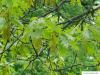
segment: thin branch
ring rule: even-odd
[[[59,9],[64,3],[69,2],[71,1],[69,0],[65,1],[67,0],[63,0],[58,4],[59,5],[54,8],[50,10],[46,13],[39,17],[44,17],[53,12]]]
[[[38,55],[38,54],[32,42],[32,39],[30,35],[30,42],[33,48],[36,55],[37,57]]]
[[[36,59],[40,57],[44,49],[45,50],[47,48],[47,44],[46,47],[41,48],[43,47],[41,47],[40,51],[37,56],[36,54],[35,57],[31,60],[30,60],[28,64],[25,68],[23,72],[27,70],[26,69],[30,66],[30,64],[36,60]],[[34,46],[32,47],[34,48]],[[35,50],[36,49],[34,49],[34,50]],[[32,56],[31,55],[31,57],[32,57]]]
[[[30,44],[28,42],[24,42],[19,38],[15,36],[13,32],[11,32],[12,36],[17,39],[23,44]]]
[[[1,58],[0,59],[1,59],[3,55],[6,51],[10,50],[10,48],[14,45],[16,41],[18,41],[19,38],[23,35],[24,31],[24,28],[22,32],[18,37],[18,38],[15,39],[15,42],[14,40],[6,50],[6,45],[2,53],[0,53],[1,54]]]
[[[56,69],[54,69],[52,70],[57,72],[63,70],[70,70],[74,67],[79,66],[89,67],[93,67],[100,66],[100,62],[94,65],[89,65],[79,64],[75,64],[71,66],[64,68]]]
[[[32,60],[30,60],[28,64],[23,71],[24,73],[27,69],[31,64],[33,62],[38,58],[36,57]]]
[[[93,11],[96,11],[100,9],[100,6],[97,6],[99,7],[92,9],[94,10],[89,10],[77,16],[73,17],[67,21],[59,23],[58,25],[63,24],[65,25],[62,27],[63,30],[67,28],[65,27],[69,27],[67,26],[79,20],[84,17],[84,16],[89,14]]]
[[[0,59],[1,62],[1,59],[3,55],[3,54],[5,51],[6,47],[8,43],[8,42],[7,40],[2,53],[0,53],[1,54]]]

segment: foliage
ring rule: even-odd
[[[0,0],[0,52],[0,75],[80,75],[82,71],[93,71],[95,70],[100,71],[100,38],[100,26],[99,28],[100,22],[100,9],[99,11],[100,5],[97,6],[91,5],[91,1],[90,3],[91,9],[85,9],[82,5],[80,0]]]

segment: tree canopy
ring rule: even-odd
[[[0,75],[81,75],[82,71],[100,71],[100,9],[100,0],[0,0]]]

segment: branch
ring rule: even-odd
[[[23,35],[24,31],[24,28],[22,32],[18,37],[18,38],[17,38],[9,45],[10,46],[6,48],[7,44],[6,44],[4,49],[2,53],[0,53],[1,54],[0,61],[3,55],[6,51],[10,50],[10,49],[15,43],[16,42],[17,42],[20,37]]]
[[[36,57],[32,57],[32,56],[29,58],[34,58],[30,60],[28,64],[25,68],[23,72],[25,72],[27,69],[31,64],[33,62],[38,58],[40,57],[43,52],[43,49],[44,51],[47,47],[47,44],[45,47],[41,47],[40,52],[39,53],[35,52],[38,54],[34,56]],[[34,49],[35,50],[34,46],[32,45]],[[31,42],[32,42],[32,41],[31,40]]]
[[[2,53],[0,53],[1,54],[0,59],[1,62],[1,59],[3,55],[3,54],[5,51],[6,47],[8,43],[8,42],[7,40]]]
[[[17,39],[23,44],[29,44],[29,42],[23,42],[19,37],[15,36],[13,32],[11,32],[12,36],[16,39]],[[22,29],[21,31],[23,31]]]
[[[51,10],[50,10],[46,13],[39,17],[44,17],[53,12],[60,8],[64,3],[69,2],[71,1],[69,0],[65,1],[67,0],[63,0],[57,5],[59,6],[57,6]]]
[[[77,16],[73,17],[67,21],[60,23],[58,25],[62,24],[66,24],[62,27],[63,30],[67,28],[65,27],[69,27],[67,26],[79,20],[86,15],[90,14],[92,11],[95,11],[100,9],[100,6],[97,6],[99,7],[92,9],[94,10],[89,10]]]
[[[53,71],[60,72],[58,71],[65,70],[70,70],[74,67],[79,66],[89,67],[93,67],[100,66],[100,62],[94,65],[89,65],[79,64],[75,64],[71,66],[63,68],[57,69],[53,69]]]
[[[38,55],[38,54],[32,42],[32,39],[30,35],[30,41],[33,48],[36,55],[37,57]]]

